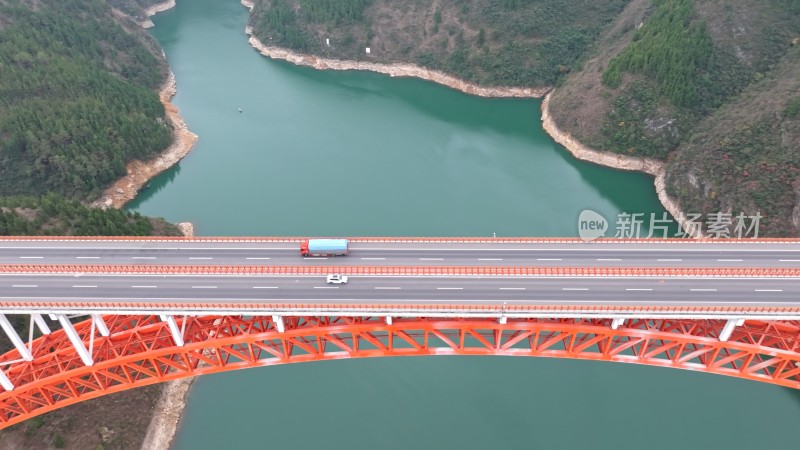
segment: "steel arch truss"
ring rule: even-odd
[[[509,319],[503,324],[492,318],[481,319],[354,317],[284,317],[282,328],[270,317],[216,316],[175,318],[183,330],[185,346],[175,345],[168,323],[155,316],[125,316],[105,315],[104,320],[110,331],[109,337],[96,336],[90,319],[74,326],[87,348],[92,345],[93,366],[85,366],[62,329],[35,340],[32,347],[33,361],[23,361],[16,349],[0,357],[4,371],[16,388],[0,394],[0,428],[64,406],[118,391],[190,376],[268,365],[336,359],[393,356],[450,355],[500,355],[554,357],[634,363],[677,368],[732,376],[800,389],[800,323],[749,321],[736,328],[728,341],[718,339],[726,321],[716,320],[629,319],[613,330],[610,319]]]

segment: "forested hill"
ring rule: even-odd
[[[551,111],[559,126],[592,147],[624,154],[667,159],[667,193],[678,199],[686,213],[707,213],[762,214],[760,232],[775,236],[800,236],[800,45],[800,0],[727,0],[723,2],[708,0],[632,0],[596,43],[581,70],[568,75],[551,99]]]
[[[157,94],[157,88],[165,79],[167,68],[155,47],[129,17],[113,10],[105,0],[0,0],[0,195],[37,195],[53,191],[70,197],[85,199],[94,196],[125,173],[125,164],[132,159],[149,158],[166,148],[171,141],[171,129]]]
[[[602,30],[620,13],[628,0],[462,0],[456,1],[418,0],[404,1],[382,0],[260,0],[253,11],[252,23],[255,35],[265,43],[334,58],[383,62],[408,62],[445,71],[463,79],[485,85],[545,86],[554,84],[560,76],[572,70]],[[365,52],[366,47],[372,48],[369,57]]]
[[[486,85],[557,86],[550,105],[556,124],[588,145],[601,150],[668,161],[668,193],[677,198],[687,212],[762,214],[761,234],[800,236],[800,62],[800,0],[462,0],[454,3],[435,0],[394,1],[390,0],[258,0],[251,18],[254,34],[263,42],[326,57],[384,62],[412,62]]]

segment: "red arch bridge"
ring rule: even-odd
[[[497,355],[568,358],[653,365],[725,375],[800,389],[800,286],[800,246],[793,240],[747,243],[694,243],[644,242],[587,244],[570,240],[525,240],[480,242],[436,240],[355,241],[350,256],[333,261],[297,258],[294,239],[198,240],[28,239],[0,240],[0,325],[14,347],[0,357],[0,429],[54,409],[115,392],[184,377],[277,364],[351,358],[441,355]],[[324,285],[325,274],[336,271],[353,278],[347,286]],[[25,340],[10,322],[11,314],[29,320]],[[92,259],[90,266],[72,260]]]

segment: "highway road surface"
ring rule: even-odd
[[[299,253],[299,242],[194,242],[188,241],[144,242],[0,241],[0,264],[48,264],[171,265],[222,265],[295,266],[358,265],[493,266],[649,267],[753,267],[800,268],[800,243],[674,243],[493,243],[489,244],[396,242],[351,243],[349,255],[336,257],[302,257]]]
[[[582,277],[508,277],[355,276],[345,285],[327,285],[324,276],[224,275],[187,276],[183,275],[91,275],[87,274],[41,275],[2,274],[0,278],[0,301],[34,301],[42,303],[72,301],[100,302],[108,306],[118,302],[271,303],[276,302],[362,304],[421,304],[552,305],[589,304],[595,305],[790,306],[800,306],[800,280],[793,278],[694,278],[688,277],[658,278]]]

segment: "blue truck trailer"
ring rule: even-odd
[[[349,241],[346,239],[310,239],[301,241],[300,252],[302,256],[338,256],[347,255],[349,248]]]

